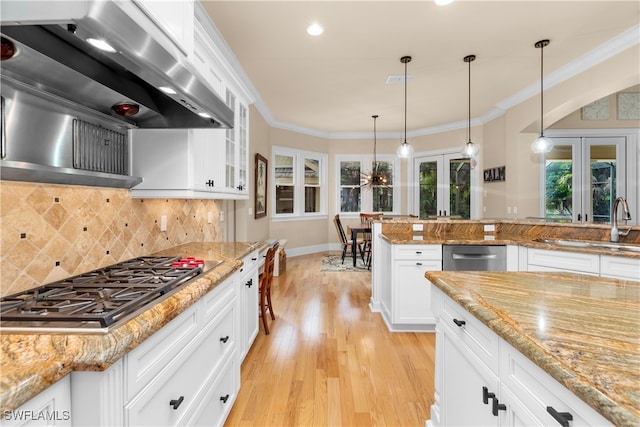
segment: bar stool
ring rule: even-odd
[[[259,277],[259,303],[263,326],[266,334],[270,334],[267,317],[267,310],[268,310],[273,321],[275,317],[273,310],[271,298],[271,286],[273,277],[275,261],[275,256],[277,252],[279,244],[275,243],[272,247],[269,248],[265,257],[264,271]]]

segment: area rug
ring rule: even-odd
[[[320,271],[330,271],[347,272],[351,271],[360,272],[368,272],[370,271],[364,263],[361,258],[358,257],[356,263],[356,268],[353,267],[353,262],[351,257],[345,257],[343,265],[342,261],[342,257],[340,252],[336,254],[325,254],[322,259]]]

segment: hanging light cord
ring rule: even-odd
[[[468,142],[471,143],[470,133],[471,123],[471,63],[472,59],[470,57],[468,61],[469,66],[468,79],[468,125],[467,132]]]
[[[374,157],[374,174],[378,175],[377,174],[378,169],[378,165],[376,157],[376,146],[377,142],[376,133],[376,121],[378,117],[378,115],[373,115],[372,117],[374,120],[374,151],[373,149]]]
[[[405,67],[404,91],[404,143],[407,143],[406,137],[407,133],[407,65],[408,61],[404,61]]]
[[[543,123],[543,118],[544,110],[543,106],[544,102],[543,79],[543,75],[544,65],[543,60],[544,56],[543,53],[544,47],[544,43],[541,43],[541,81],[540,79],[541,87],[541,105],[540,109],[541,115],[541,121],[540,125],[541,127],[540,134],[543,135],[544,126]]]

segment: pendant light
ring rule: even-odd
[[[540,136],[531,144],[531,148],[534,153],[541,154],[550,152],[553,148],[553,141],[544,135],[543,114],[544,116],[543,97],[544,86],[543,83],[543,49],[551,42],[547,39],[535,43],[535,48],[539,48],[541,52],[541,75],[540,82],[541,86],[540,93],[540,104],[541,108],[540,113]]]
[[[367,189],[372,189],[375,187],[387,187],[388,178],[387,176],[378,172],[378,164],[376,156],[376,146],[377,142],[376,131],[376,122],[379,115],[371,115],[374,120],[374,137],[373,160],[373,168],[371,172],[367,172],[363,174],[363,183],[360,187],[364,187]]]
[[[476,59],[476,55],[468,55],[463,58],[464,62],[469,63],[468,84],[468,117],[467,142],[464,146],[462,150],[462,157],[471,159],[476,157],[479,151],[478,145],[472,142],[470,137],[471,133],[471,62]]]
[[[412,60],[412,56],[404,56],[399,60],[405,65],[404,92],[404,142],[400,145],[396,151],[398,157],[403,158],[409,158],[413,154],[414,150],[412,146],[407,142],[407,63]]]

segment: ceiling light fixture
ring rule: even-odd
[[[385,175],[379,172],[379,167],[376,156],[376,146],[377,142],[376,131],[376,121],[379,116],[377,115],[371,115],[374,120],[374,137],[373,160],[373,168],[371,172],[366,172],[362,174],[363,182],[361,186],[367,189],[372,189],[376,187],[386,187],[388,182],[388,177]]]
[[[543,117],[544,113],[543,94],[544,89],[543,80],[543,49],[551,42],[547,39],[535,43],[535,48],[539,48],[541,52],[541,75],[540,82],[541,86],[540,93],[540,135],[531,145],[532,151],[537,154],[549,153],[553,148],[553,141],[549,138],[544,136],[544,132]]]
[[[476,55],[468,55],[463,58],[464,62],[469,63],[468,84],[468,121],[467,138],[467,142],[463,148],[462,153],[463,157],[470,159],[476,157],[479,151],[478,145],[472,142],[470,137],[471,133],[471,62],[476,59]]]
[[[407,142],[407,63],[412,60],[412,56],[404,56],[399,60],[404,64],[405,64],[404,83],[404,140],[402,144],[397,148],[396,152],[399,158],[409,158],[413,154],[414,150],[412,146]]]
[[[322,26],[317,23],[314,22],[308,26],[306,30],[309,35],[314,36],[318,36],[322,34],[324,30]]]

